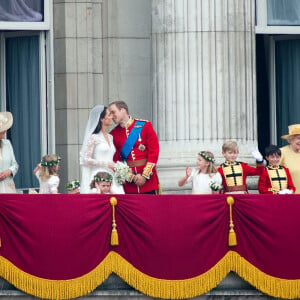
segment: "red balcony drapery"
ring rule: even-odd
[[[300,242],[298,238],[300,202],[300,195],[234,195],[233,216],[234,228],[237,239],[237,247],[228,247],[229,218],[229,209],[225,195],[160,195],[117,195],[116,218],[119,246],[110,246],[110,240],[112,225],[112,209],[110,203],[110,195],[0,195],[0,275],[21,290],[42,298],[74,298],[88,293],[94,289],[113,272],[117,274],[136,289],[150,296],[165,298],[187,298],[202,294],[213,288],[232,270],[262,291],[276,297],[291,298],[300,297]]]

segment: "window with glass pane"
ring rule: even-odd
[[[284,144],[282,139],[280,137],[287,132],[288,125],[292,124],[299,123],[300,107],[300,88],[299,84],[300,80],[300,40],[283,40],[281,41],[276,41],[276,49],[275,47],[276,55],[275,59],[276,67],[276,95],[277,101],[276,105],[277,111],[277,142],[280,146]]]
[[[21,22],[43,22],[44,18],[44,0],[0,0],[0,21]]]
[[[278,26],[282,25],[291,26],[295,26],[300,25],[300,1],[298,0],[267,0],[267,5],[268,25],[271,26]]]

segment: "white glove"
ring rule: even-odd
[[[263,161],[263,157],[261,153],[259,152],[258,148],[253,148],[251,151],[251,155],[257,160],[255,161],[261,162]]]
[[[278,192],[280,193],[277,194],[292,194],[292,191],[288,189],[284,189]]]

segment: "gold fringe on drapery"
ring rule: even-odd
[[[230,255],[230,259],[233,261],[229,264],[231,265],[231,270],[238,274],[242,278],[248,282],[262,292],[274,297],[286,299],[296,299],[300,298],[300,279],[291,280],[274,277],[267,274],[263,272],[251,264],[237,253],[233,251],[228,252]]]
[[[67,299],[76,298],[91,292],[109,276],[112,272],[112,261],[109,254],[94,270],[80,277],[68,280],[51,280],[37,277],[27,273],[18,268],[9,261],[3,257],[0,257],[0,276],[12,284],[17,288],[27,293],[40,298],[51,299]]]
[[[287,280],[273,277],[268,275],[256,268],[234,251],[230,251],[214,266],[206,272],[198,276],[192,278],[180,280],[170,280],[158,279],[147,275],[138,270],[118,254],[112,251],[107,256],[94,270],[80,277],[68,280],[50,280],[37,277],[24,272],[2,257],[0,257],[0,275],[19,289],[25,292],[41,298],[54,299],[67,299],[79,297],[89,293],[99,285],[113,272],[120,276],[123,280],[138,290],[147,295],[154,297],[170,299],[181,299],[194,297],[203,294],[207,292],[219,284],[229,271],[234,271],[243,278],[258,289],[274,297],[279,297],[287,299],[300,298],[300,280]]]

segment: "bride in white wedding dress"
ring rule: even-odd
[[[107,108],[102,105],[96,105],[90,112],[88,122],[86,128],[82,147],[80,153],[81,174],[80,193],[91,193],[90,184],[94,176],[98,172],[108,172],[109,174],[114,175],[114,168],[115,164],[113,161],[113,157],[116,150],[113,142],[113,138],[107,131],[107,127],[112,125],[112,119]],[[116,183],[114,178],[112,183],[111,192],[114,194],[124,194],[123,186]]]

